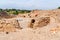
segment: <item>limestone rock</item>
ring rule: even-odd
[[[3,29],[1,30],[5,32],[6,31],[10,32],[11,30],[11,32],[16,31],[16,29],[20,28],[18,24],[17,20],[13,19],[7,19],[3,20],[0,20],[0,29]]]
[[[31,18],[21,18],[17,19],[19,23],[19,26],[22,28],[27,28],[31,25],[29,25],[31,21]]]
[[[42,17],[38,20],[36,20],[36,22],[34,24],[33,28],[38,27],[42,27],[48,25],[49,21],[50,23],[50,18],[48,17]]]

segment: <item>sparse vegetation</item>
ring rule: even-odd
[[[16,15],[20,13],[22,14],[27,13],[28,13],[32,10],[26,10],[14,9],[1,9],[0,7],[0,12],[4,11],[8,13],[8,14],[12,14]]]

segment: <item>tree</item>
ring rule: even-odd
[[[0,9],[0,13],[2,11],[1,7]]]
[[[60,7],[57,8],[60,9]]]
[[[12,13],[15,15],[19,14],[18,13],[17,9],[15,12]]]

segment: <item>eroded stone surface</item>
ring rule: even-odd
[[[36,20],[36,22],[35,22],[33,27],[40,27],[47,26],[48,25],[50,21],[50,17],[41,17],[41,18]]]

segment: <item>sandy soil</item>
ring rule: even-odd
[[[25,28],[25,29],[17,30],[17,32],[9,32],[7,35],[6,32],[0,32],[0,40],[60,40],[60,31],[58,31],[56,32],[56,31],[51,31],[51,28],[53,28],[53,26],[52,27],[49,27],[49,25],[45,27],[42,27],[43,28],[31,29],[31,28]],[[52,24],[51,24],[52,25]],[[55,25],[54,25],[55,26]]]

